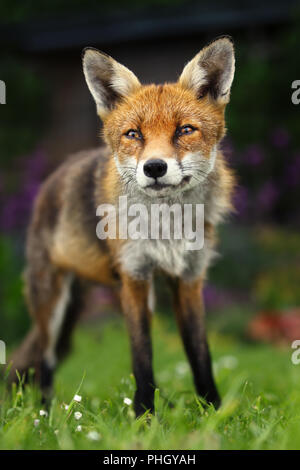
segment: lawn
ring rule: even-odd
[[[300,366],[292,365],[290,349],[248,343],[226,333],[212,325],[210,329],[210,341],[217,383],[223,399],[223,406],[217,412],[211,407],[205,408],[195,395],[190,372],[172,319],[157,315],[154,319],[153,331],[154,345],[154,365],[159,388],[155,391],[156,416],[143,416],[136,421],[130,401],[134,393],[134,380],[130,370],[129,347],[122,320],[117,317],[104,323],[83,324],[76,330],[73,352],[60,368],[56,376],[55,396],[48,411],[48,415],[40,416],[41,405],[38,391],[32,386],[27,386],[23,392],[19,386],[9,394],[2,385],[0,392],[0,449],[300,449],[300,405],[299,382]],[[73,400],[74,394],[82,396],[81,403]]]

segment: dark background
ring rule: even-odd
[[[75,1],[14,2],[2,0],[0,4],[0,79],[5,81],[7,90],[6,105],[0,105],[0,158],[1,163],[0,186],[0,336],[9,344],[17,343],[28,327],[29,322],[23,299],[21,273],[24,266],[24,239],[33,201],[43,180],[69,153],[98,145],[100,123],[95,112],[95,107],[84,80],[81,64],[82,47],[91,46],[101,49],[134,71],[143,83],[175,81],[186,62],[192,58],[206,42],[222,34],[232,35],[236,46],[237,63],[231,101],[227,111],[228,134],[223,143],[225,155],[239,178],[235,198],[236,212],[220,231],[220,257],[211,271],[205,291],[206,306],[210,317],[223,330],[229,329],[240,336],[261,339],[287,339],[298,324],[300,304],[300,240],[299,236],[300,216],[299,206],[300,194],[300,105],[291,104],[292,82],[300,78],[299,48],[300,44],[300,4],[294,1],[240,2],[148,0],[127,2]],[[262,324],[267,319],[290,318],[290,330],[262,333]],[[88,305],[86,315],[103,314],[103,302],[107,310],[107,292],[97,290],[92,310]]]

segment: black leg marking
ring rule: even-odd
[[[58,360],[61,361],[69,352],[71,348],[71,341],[72,333],[82,310],[83,306],[83,289],[81,281],[77,278],[75,278],[72,283],[70,297],[70,302],[69,302],[66,310],[63,324],[58,339],[56,347],[56,355]]]
[[[142,415],[148,408],[153,414],[154,410],[154,398],[155,384],[152,366],[152,348],[150,334],[150,328],[146,312],[140,322],[140,324],[135,326],[134,331],[130,331],[132,355],[133,361],[133,370],[137,387],[134,400],[134,408],[137,416]]]
[[[40,381],[42,390],[51,390],[53,383],[53,367],[49,366],[46,360],[42,360],[41,364]]]
[[[47,360],[43,359],[40,366],[40,386],[42,394],[42,403],[47,405],[48,404],[52,394],[53,384],[53,375],[54,371],[52,367],[48,365]]]
[[[195,386],[198,394],[207,400],[207,402],[213,403],[215,407],[219,406],[221,402],[213,377],[211,359],[206,337],[202,299],[202,282],[199,280],[190,284],[179,280],[173,285],[173,289],[175,300],[175,307],[177,320],[180,330],[185,350],[189,360],[193,374]]]
[[[66,356],[70,349],[71,339],[71,335],[82,308],[82,295],[80,281],[76,279],[74,279],[71,286],[70,299],[65,311],[64,318],[55,348],[55,356],[58,361],[60,361]],[[40,384],[44,402],[49,400],[52,393],[54,372],[56,366],[49,364],[48,360],[45,358],[41,360],[40,369]]]
[[[134,377],[135,375],[137,389],[135,394],[134,403],[134,408],[137,416],[142,415],[147,409],[154,413],[154,396],[155,384],[152,367],[152,350],[150,329],[151,323],[151,314],[148,307],[148,298],[150,285],[148,281],[137,281],[124,274],[122,278],[121,300],[124,313],[130,338]]]
[[[193,373],[195,386],[198,394],[204,398],[209,402],[213,403],[215,407],[219,406],[221,401],[213,378],[211,358],[206,338],[204,326],[199,323],[198,319],[195,319],[193,315],[189,316],[181,327],[181,333],[184,345]]]

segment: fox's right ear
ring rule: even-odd
[[[96,103],[99,116],[103,118],[111,111],[116,103],[122,98],[132,93],[141,86],[139,81],[135,75],[127,68],[113,59],[113,58],[93,48],[85,48],[82,55],[83,65],[83,69],[86,81],[90,91]]]

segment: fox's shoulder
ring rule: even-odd
[[[92,170],[90,169],[96,170],[96,168],[103,169],[107,163],[109,156],[109,152],[106,146],[101,147],[83,150],[67,156],[64,162],[48,177],[48,181],[52,181],[60,179],[71,180],[80,174],[82,176],[86,173]],[[47,185],[47,179],[45,183]]]
[[[80,180],[85,181],[89,174],[92,179],[92,174],[104,167],[108,159],[108,152],[106,147],[101,147],[80,151],[67,156],[65,160],[48,176],[41,186],[37,200],[50,196],[49,193],[56,194],[62,199],[65,195],[65,191],[70,191],[72,187],[76,193],[79,188],[74,188],[75,183],[80,184]]]
[[[88,203],[94,199],[94,193],[96,174],[104,170],[108,157],[108,153],[106,147],[101,147],[82,151],[69,155],[64,162],[55,169],[46,179],[41,186],[34,203],[34,208],[31,220],[30,227],[35,227],[36,229],[40,226],[47,227],[54,229],[59,217],[64,210],[72,211],[83,209]]]

